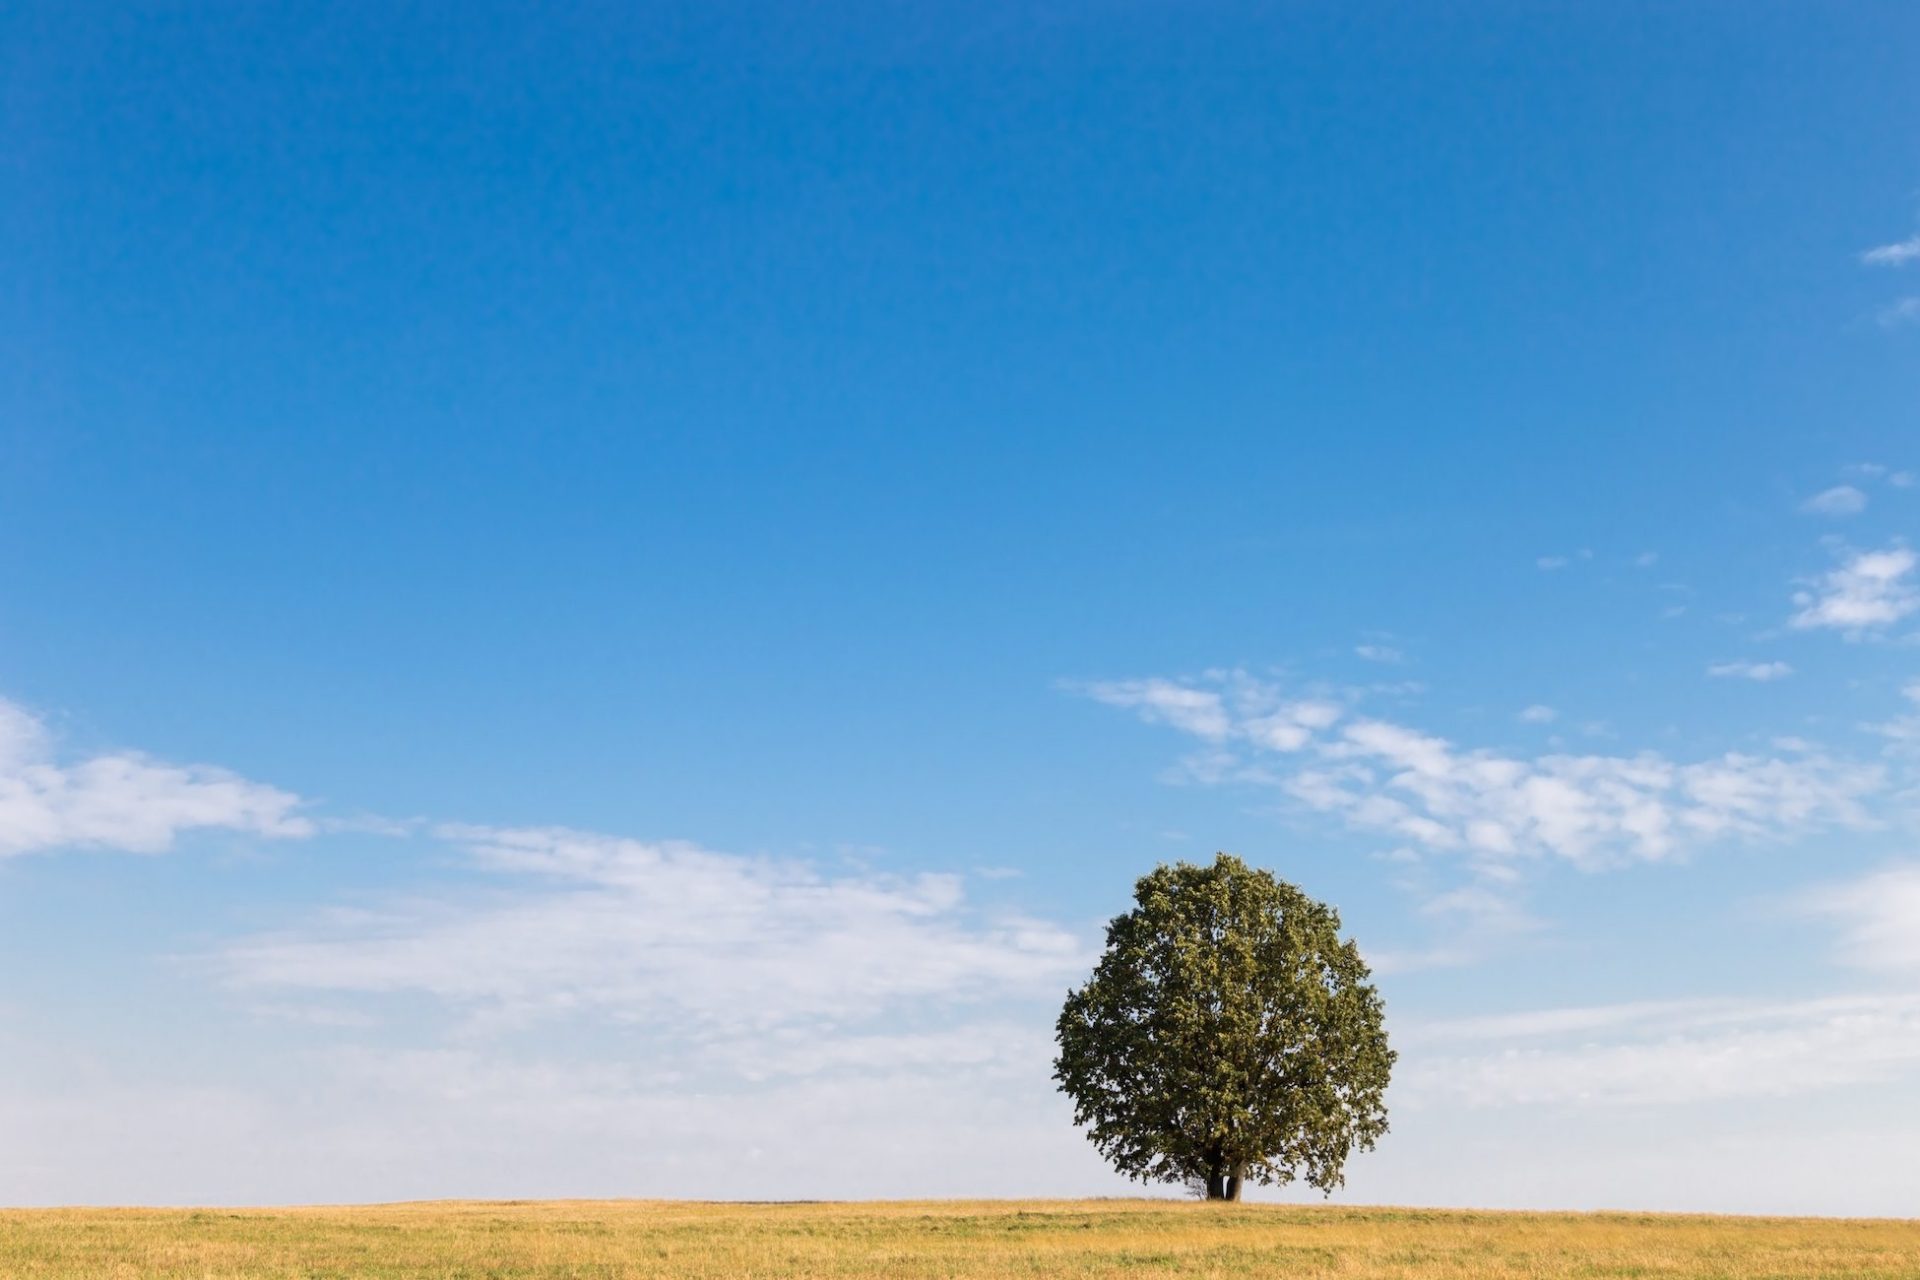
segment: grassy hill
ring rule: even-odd
[[[664,1202],[447,1202],[368,1207],[249,1210],[29,1210],[0,1212],[0,1275],[8,1278],[222,1280],[237,1277],[541,1280],[554,1278],[927,1277],[1528,1277],[1920,1277],[1920,1221],[1738,1218],[1666,1215],[1498,1213],[1103,1200],[1089,1201],[755,1204]]]

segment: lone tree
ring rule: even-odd
[[[1381,1001],[1355,944],[1340,939],[1337,913],[1286,882],[1222,852],[1211,865],[1162,865],[1136,883],[1134,908],[1109,923],[1105,951],[1087,985],[1069,995],[1059,1018],[1054,1077],[1075,1104],[1075,1121],[1120,1172],[1139,1180],[1204,1184],[1207,1199],[1239,1200],[1246,1181],[1283,1185],[1299,1178],[1329,1194],[1344,1181],[1343,1165],[1351,1150],[1370,1150],[1387,1128],[1383,1097],[1395,1055],[1386,1042]]]

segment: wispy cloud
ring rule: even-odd
[[[1878,770],[1823,761],[1789,761],[1738,754],[1682,765],[1651,752],[1635,756],[1551,755],[1529,761],[1485,750],[1463,751],[1448,741],[1383,721],[1351,723],[1325,753],[1332,765],[1302,773],[1289,784],[1290,793],[1313,808],[1340,814],[1357,826],[1405,836],[1436,850],[1461,852],[1482,859],[1549,853],[1588,864],[1623,858],[1658,859],[1725,837],[1772,838],[1826,823],[1862,824],[1859,798],[1879,785]]]
[[[96,1202],[292,1203],[351,1197],[392,1201],[458,1194],[487,1198],[551,1197],[555,1192],[729,1198],[957,1196],[992,1188],[1007,1194],[1060,1195],[1108,1185],[1090,1147],[1070,1124],[1048,1077],[1052,1045],[1045,1020],[982,1020],[915,1033],[735,1042],[743,1061],[719,1080],[705,1074],[676,1079],[660,1071],[646,1036],[607,1027],[590,1046],[530,1037],[526,1044],[332,1039],[325,1047],[287,1056],[275,1077],[238,1083],[219,1063],[190,1085],[171,1085],[149,1073],[129,1081],[131,1061],[89,1061],[81,1072],[10,1070],[0,1080],[0,1110],[11,1157],[0,1165],[0,1199],[10,1204]],[[0,1036],[0,1055],[13,1067],[75,1054]],[[751,1084],[732,1081],[765,1070]]]
[[[1210,696],[1217,715],[1207,721],[1209,750],[1190,775],[1202,783],[1243,782],[1276,787],[1302,807],[1430,851],[1455,854],[1483,866],[1548,854],[1585,864],[1668,858],[1725,839],[1773,840],[1824,827],[1868,825],[1863,800],[1883,787],[1883,769],[1808,752],[1777,758],[1736,752],[1684,763],[1651,751],[1628,755],[1550,753],[1531,757],[1461,747],[1446,738],[1330,704],[1310,727],[1291,715],[1278,741],[1268,730],[1277,709],[1297,705],[1271,684],[1237,672],[1177,686]]]
[[[1323,697],[1280,697],[1274,685],[1234,672],[1203,676],[1204,683],[1156,678],[1066,685],[1106,705],[1133,710],[1150,723],[1163,724],[1217,744],[1233,737],[1271,751],[1294,751],[1308,744],[1314,733],[1336,722],[1344,713],[1343,705]]]
[[[1920,609],[1920,593],[1909,579],[1918,563],[1912,549],[1898,544],[1876,551],[1848,552],[1842,563],[1794,594],[1792,602],[1800,608],[1789,621],[1796,628],[1831,628],[1856,636],[1884,628]]]
[[[682,843],[652,843],[555,828],[447,827],[438,832],[499,890],[461,900],[393,900],[370,909],[331,913],[293,931],[243,939],[216,957],[228,981],[243,989],[359,996],[426,996],[479,1024],[523,1025],[582,1016],[652,1028],[712,1060],[739,1036],[764,1037],[798,1029],[856,1031],[861,1021],[906,1008],[921,1011],[1053,990],[1088,961],[1081,939],[1050,923],[1012,915],[985,917],[967,907],[959,878],[943,875],[828,875],[807,862],[734,856]]]
[[[1920,260],[1920,232],[1904,240],[1875,247],[1860,254],[1860,262],[1873,267],[1901,268]],[[1876,322],[1885,329],[1920,321],[1920,296],[1910,295],[1898,299],[1880,308],[1875,314]]]
[[[1801,505],[1801,510],[1809,513],[1835,517],[1842,517],[1857,514],[1864,510],[1868,504],[1868,497],[1863,491],[1851,485],[1842,484],[1828,488],[1806,499]]]
[[[1920,320],[1920,295],[1904,297],[1882,307],[1875,314],[1875,319],[1882,327],[1893,328]]]
[[[1535,558],[1536,568],[1545,571],[1553,571],[1566,568],[1571,562],[1569,557],[1562,555],[1546,555]]]
[[[368,1126],[366,1163],[388,1168],[416,1145],[441,1153],[417,1164],[440,1187],[475,1126],[512,1137],[474,1149],[499,1194],[523,1194],[528,1160],[563,1184],[614,1135],[660,1153],[659,1192],[791,1195],[791,1170],[810,1147],[831,1153],[809,1175],[838,1194],[882,1194],[888,1185],[947,1195],[976,1184],[1013,1150],[1029,1165],[1015,1183],[1086,1160],[1046,1083],[1049,1014],[1060,992],[1092,962],[1092,942],[1050,922],[972,907],[957,876],[830,872],[806,861],[733,855],[678,842],[647,842],[563,829],[446,826],[430,836],[453,848],[482,885],[324,912],[288,930],[236,940],[206,959],[234,990],[252,1000],[318,1002],[382,1024],[373,1034],[347,1028],[308,1073],[340,1094],[347,1122]],[[906,1170],[887,1156],[905,1142],[953,1153],[955,1173]],[[728,1176],[703,1183],[699,1169],[718,1159]],[[619,1185],[611,1168],[594,1185]]]
[[[1708,666],[1707,673],[1711,677],[1744,679],[1759,682],[1769,682],[1785,678],[1793,673],[1791,665],[1783,661],[1771,661],[1761,662],[1740,660],[1713,663]]]
[[[1537,724],[1545,724],[1550,723],[1557,719],[1558,713],[1555,708],[1544,704],[1531,704],[1518,713],[1517,718],[1524,723]]]
[[[1667,1105],[1799,1095],[1920,1074],[1920,996],[1895,994],[1839,997],[1795,1002],[1688,1000],[1558,1009],[1415,1025],[1402,1031],[1403,1063],[1395,1088],[1412,1105],[1469,1107]]]
[[[1405,656],[1401,650],[1393,646],[1375,643],[1364,643],[1355,647],[1354,654],[1367,661],[1391,665],[1404,664]]]
[[[1862,252],[1859,258],[1864,265],[1898,267],[1920,260],[1920,232],[1905,240],[1876,247]]]
[[[171,848],[180,834],[200,829],[221,829],[268,837],[302,837],[313,833],[313,824],[299,813],[301,802],[298,796],[207,764],[170,764],[135,752],[115,752],[62,762],[44,721],[17,705],[0,699],[0,857],[65,848],[107,849],[138,853],[160,853]]]
[[[1134,710],[1150,722],[1159,723],[1214,741],[1223,740],[1233,728],[1220,694],[1211,690],[1195,688],[1164,679],[1154,679],[1096,682],[1073,686],[1099,702],[1112,706]]]
[[[1801,898],[1803,906],[1812,913],[1839,920],[1842,927],[1840,950],[1842,960],[1859,967],[1920,975],[1920,862],[1892,865],[1851,881],[1826,887]]]
[[[1920,753],[1920,679],[1908,683],[1901,691],[1912,706],[1905,712],[1882,722],[1866,725],[1868,729],[1887,739],[1890,751],[1901,753]]]

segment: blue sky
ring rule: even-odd
[[[1351,1169],[1351,1200],[1904,1213],[1920,1100],[1920,568],[1920,147],[1919,16],[1902,4],[1115,5],[507,7],[19,5],[1,20],[7,59],[0,449],[0,1202],[347,1200],[436,1195],[1074,1194],[1117,1190],[1046,1081],[1051,1017],[1138,875],[1160,860],[1234,850],[1332,900],[1377,966],[1402,1056],[1390,1137]]]

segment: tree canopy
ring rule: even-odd
[[[1343,1183],[1345,1161],[1353,1150],[1370,1150],[1387,1129],[1384,1095],[1395,1055],[1387,1044],[1382,1003],[1356,945],[1341,939],[1338,913],[1264,870],[1222,852],[1211,865],[1162,865],[1136,883],[1134,908],[1108,924],[1105,950],[1087,985],[1070,993],[1060,1016],[1054,1078],[1073,1101],[1075,1119],[1104,1156],[1129,1178],[1204,1185],[1209,1199],[1238,1199],[1246,1181],[1281,1185],[1299,1179],[1327,1193]]]

